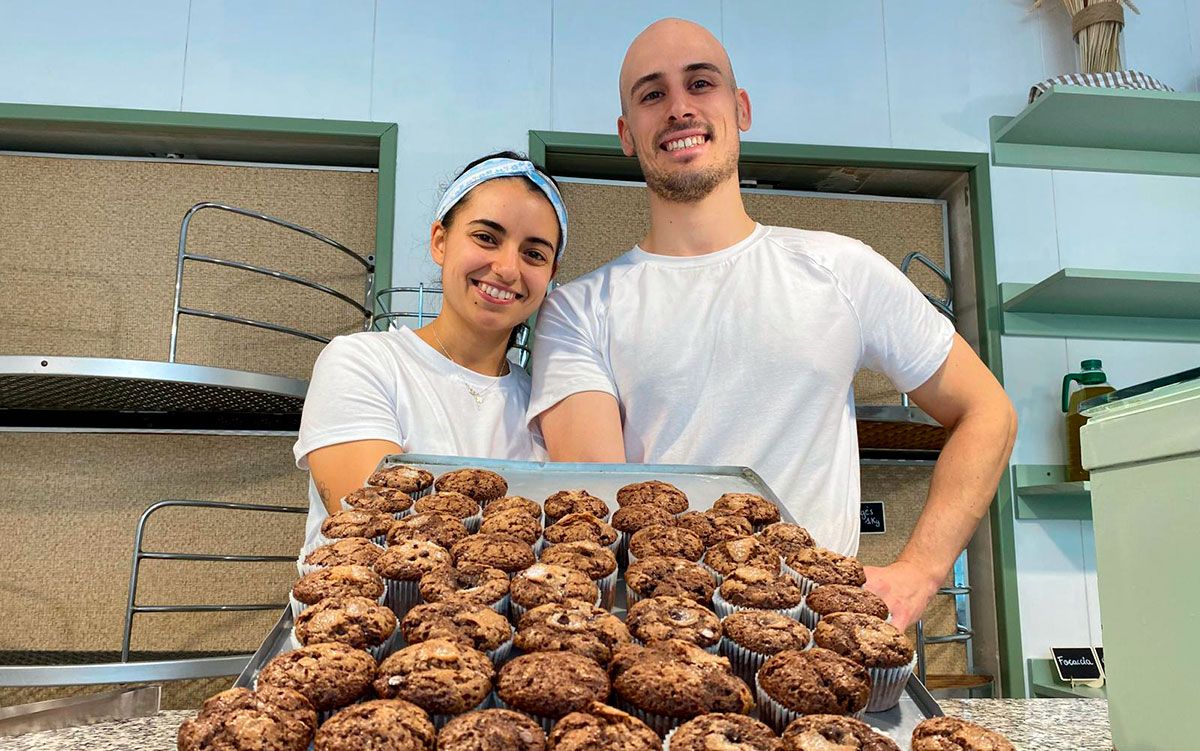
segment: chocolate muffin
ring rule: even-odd
[[[695,533],[700,537],[706,548],[712,547],[722,542],[752,535],[754,526],[744,516],[708,511],[690,511],[677,516],[677,524]]]
[[[280,654],[268,662],[258,674],[256,687],[266,686],[291,689],[300,693],[320,712],[346,706],[361,697],[369,688],[376,669],[376,660],[365,651],[338,643],[318,643]]]
[[[797,618],[804,595],[795,580],[783,574],[749,566],[736,568],[724,578],[713,599],[719,614],[724,616],[736,609],[756,609],[780,611]]]
[[[300,693],[288,688],[263,686],[255,691],[245,688],[234,688],[223,691],[205,700],[197,716],[184,721],[177,732],[177,748],[181,751],[209,751],[220,749],[268,748],[277,751],[304,751],[313,737],[317,724],[317,715],[310,702]]]
[[[384,645],[394,634],[397,624],[396,616],[388,607],[366,597],[335,597],[322,600],[296,617],[294,630],[297,640],[303,645],[325,642],[337,642],[357,649],[370,650]]]
[[[787,557],[785,561],[789,569],[788,573],[798,575],[798,580],[806,594],[818,585],[839,584],[862,586],[866,581],[864,569],[857,559],[822,548],[804,548]]]
[[[401,623],[401,629],[406,643],[410,645],[434,639],[459,640],[478,650],[489,654],[495,661],[507,657],[513,630],[507,619],[489,607],[480,603],[460,600],[416,605],[406,614]]]
[[[831,650],[868,668],[889,668],[907,665],[913,659],[914,649],[905,634],[890,624],[876,617],[864,614],[835,612],[827,615],[819,622],[813,632],[813,638],[817,645]]]
[[[522,496],[505,496],[488,503],[483,509],[482,513],[484,520],[493,514],[514,510],[519,510],[541,521],[543,513],[541,505],[535,501]]]
[[[813,714],[857,714],[866,707],[871,685],[866,669],[854,662],[826,649],[815,647],[806,651],[784,650],[769,658],[758,671],[757,677],[760,713],[764,720],[779,730],[800,715]]]
[[[294,599],[306,605],[313,605],[326,598],[334,597],[359,596],[378,601],[384,591],[384,583],[380,576],[371,569],[364,566],[351,565],[320,568],[305,575],[293,586],[292,593]]]
[[[432,639],[403,648],[386,658],[378,667],[373,685],[376,693],[383,698],[402,698],[415,704],[431,714],[436,727],[448,721],[448,715],[462,714],[476,708],[488,698],[495,673],[492,661],[484,654],[467,646],[461,642],[444,639]]]
[[[629,608],[626,619],[626,625],[632,637],[645,644],[672,639],[684,640],[716,654],[721,637],[721,622],[712,611],[690,599],[676,596],[659,596],[639,600]]]
[[[611,524],[617,531],[632,534],[643,528],[653,525],[673,526],[677,525],[677,517],[662,507],[645,503],[622,506],[612,514]]]
[[[584,573],[572,568],[539,562],[528,568],[514,575],[511,584],[511,598],[514,614],[517,618],[527,610],[549,603],[559,603],[571,600],[579,601],[589,604],[595,604],[599,598],[599,590],[593,581]]]
[[[627,590],[627,603],[631,605],[639,599],[664,595],[675,595],[685,597],[704,605],[710,602],[716,585],[712,575],[702,565],[684,559],[658,556],[639,559],[630,565],[625,574],[625,582]]]
[[[560,603],[550,603],[528,610],[519,619],[514,645],[523,652],[568,651],[581,655],[601,664],[608,664],[616,649],[633,642],[629,630],[618,617],[591,604],[570,600]]]
[[[471,497],[455,491],[439,491],[417,499],[413,507],[416,513],[439,513],[462,520],[466,520],[480,513],[480,504]]]
[[[569,652],[539,652],[520,656],[500,668],[496,686],[496,695],[505,707],[531,714],[548,730],[558,718],[596,702],[604,702],[608,697],[610,686],[606,671],[591,659]]]
[[[759,539],[776,550],[782,557],[786,557],[802,549],[816,547],[815,543],[811,535],[805,528],[798,525],[784,522],[778,522],[769,525],[756,535]]]
[[[582,513],[591,515],[601,520],[607,519],[611,511],[605,501],[580,488],[579,490],[561,490],[548,497],[543,504],[543,508],[548,524],[570,514]]]
[[[321,524],[321,533],[326,537],[332,539],[356,537],[373,538],[385,536],[395,520],[390,514],[364,509],[353,508],[337,512],[328,516]]]
[[[315,548],[303,558],[303,564],[307,566],[328,567],[346,565],[353,565],[371,567],[383,552],[383,547],[365,538],[352,537],[337,540],[336,542]]]
[[[704,555],[702,562],[722,578],[732,573],[735,569],[748,566],[759,568],[775,573],[780,571],[780,558],[777,552],[751,535],[722,542],[709,549]]]
[[[619,507],[641,504],[649,504],[663,509],[672,514],[679,514],[687,511],[689,503],[687,496],[678,488],[666,482],[653,480],[630,484],[623,487],[618,491],[616,498]]]
[[[832,748],[841,749],[854,749],[858,751],[900,751],[898,745],[889,738],[878,733],[863,721],[845,715],[815,714],[802,716],[789,724],[784,731],[782,736],[785,748],[789,751],[827,751]],[[953,751],[961,751],[956,745]]]
[[[423,540],[433,542],[448,550],[470,534],[462,520],[449,515],[438,513],[416,513],[394,521],[387,535],[387,545],[395,545],[408,540]]]
[[[367,486],[353,491],[344,498],[344,503],[354,508],[386,513],[394,515],[408,511],[414,505],[411,497],[404,491],[394,488]]]
[[[507,612],[507,596],[509,592],[509,578],[506,573],[496,568],[465,562],[455,567],[445,566],[434,569],[422,576],[419,583],[419,594],[424,602],[435,602],[465,600],[488,605],[502,614]]]
[[[506,480],[500,475],[489,470],[473,468],[467,468],[448,472],[438,477],[435,483],[435,489],[440,492],[445,491],[454,491],[469,496],[484,505],[505,495],[508,489]]]
[[[425,711],[412,703],[399,699],[378,699],[357,704],[340,711],[324,722],[316,733],[314,751],[360,751],[365,748],[401,751],[433,751],[437,737],[437,732]]]
[[[543,532],[543,537],[548,544],[556,544],[581,541],[591,541],[603,546],[612,546],[617,540],[617,533],[615,529],[602,520],[588,513],[571,513],[564,516],[546,528]]]
[[[411,495],[427,488],[433,484],[433,475],[426,470],[404,465],[400,465],[374,472],[368,480],[368,485],[394,488]]]
[[[961,719],[950,717],[936,717],[924,720],[915,727],[912,737],[912,751],[1016,751],[1015,747],[1001,734]]]
[[[762,496],[748,493],[726,493],[719,497],[712,505],[712,510],[717,512],[742,516],[748,519],[752,524],[760,527],[780,521],[780,513],[774,503]]]
[[[450,552],[433,542],[422,540],[406,540],[389,546],[375,563],[374,570],[385,579],[404,581],[417,581],[425,574],[438,568],[449,566],[452,560]]]
[[[542,537],[542,527],[540,519],[529,514],[525,510],[514,508],[509,510],[491,514],[484,518],[478,532],[485,534],[502,534],[515,537],[532,546]]]
[[[505,709],[484,709],[454,718],[445,725],[437,735],[437,748],[441,751],[546,751],[546,738],[542,727],[524,714]]]
[[[542,563],[565,566],[582,572],[594,581],[599,581],[614,573],[617,569],[615,556],[611,550],[592,541],[579,541],[556,544],[543,550],[540,557]]]
[[[664,735],[674,726],[693,717],[712,712],[749,713],[754,706],[750,690],[743,681],[733,674],[728,660],[683,640],[667,640],[644,646],[630,645],[617,650],[610,667],[614,692],[630,711],[645,721],[660,735]]]
[[[825,584],[812,590],[805,598],[806,621],[811,618],[810,628],[823,616],[837,612],[850,612],[867,614],[882,619],[887,619],[891,612],[885,602],[877,595],[858,586],[835,584]]]
[[[629,542],[629,553],[631,560],[654,556],[661,556],[681,558],[697,562],[705,553],[705,548],[699,536],[689,530],[681,527],[662,525],[650,525],[633,534]]]
[[[811,641],[811,631],[801,623],[776,612],[756,610],[739,610],[722,619],[722,628],[725,641],[760,655],[770,656],[785,650],[805,650]]]
[[[730,713],[710,713],[691,719],[674,729],[668,743],[670,751],[713,751],[718,749],[744,751],[782,751],[783,744],[770,727],[746,715]]]
[[[595,701],[582,710],[570,713],[559,720],[549,738],[549,748],[553,751],[661,751],[662,743],[657,733],[639,719],[617,709]]]
[[[534,563],[536,558],[531,545],[518,538],[509,535],[495,534],[476,534],[459,541],[451,550],[456,564],[471,563],[492,567],[510,574],[528,567]]]

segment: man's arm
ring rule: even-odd
[[[893,564],[882,568],[868,567],[866,587],[881,596],[891,608],[893,623],[902,630],[918,620],[971,537],[990,504],[1011,453],[1016,434],[1017,417],[1014,408],[998,382],[966,342],[956,333],[948,357],[931,378],[909,394],[912,401],[946,428],[950,434],[934,469],[926,505],[906,546]]]
[[[341,510],[340,499],[354,490],[362,487],[385,455],[402,453],[401,447],[393,442],[382,440],[361,440],[332,445],[313,450],[307,454],[307,460],[313,480],[328,513],[332,514]]]
[[[597,391],[584,391],[567,396],[540,415],[540,426],[551,460],[559,462],[597,462],[620,463],[625,461],[623,434],[618,403],[610,393]]]

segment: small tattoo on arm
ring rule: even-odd
[[[316,484],[319,496],[325,506],[329,507],[331,494],[327,485],[318,481]]]

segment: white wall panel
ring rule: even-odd
[[[1013,464],[1065,464],[1063,417],[1061,411],[1061,379],[1067,371],[1066,347],[1062,339],[1005,336],[1002,340],[1005,388],[1016,409],[1018,416],[1018,434],[1012,458]]]
[[[993,224],[997,266],[997,279],[1001,282],[1036,282],[1050,275],[1060,268],[1056,227],[1056,213],[1051,173],[1046,170],[995,167],[991,168]]]
[[[1189,11],[1186,0],[1159,0],[1153,3],[1137,4],[1143,13],[1137,15],[1126,9],[1125,14],[1126,22],[1124,34],[1124,67],[1145,73],[1180,91],[1196,91],[1198,72],[1189,25]]]
[[[1044,77],[1040,21],[1026,0],[993,0],[983,3],[965,3],[954,0],[884,0],[884,12],[893,146],[900,147],[988,151],[988,119],[993,115],[1016,115],[1025,105],[1030,85]]]
[[[757,141],[872,146],[889,146],[888,95],[882,12],[879,0],[845,0],[836,3],[783,0],[758,0],[751,2],[725,2],[724,13],[725,41],[740,85],[750,93],[754,118],[753,128],[745,138]]]
[[[552,129],[615,135],[620,108],[618,89],[619,71],[627,47],[642,29],[662,17],[681,17],[703,25],[720,39],[722,35],[722,0],[611,0],[556,0],[553,12],[553,96]]]
[[[0,101],[18,103],[179,110],[189,3],[185,0],[134,0],[117,4],[76,1],[65,2],[31,2],[19,0],[0,0]]]
[[[473,0],[445,6],[407,0],[379,3],[373,98],[373,119],[396,122],[399,127],[394,279],[405,284],[436,279],[436,267],[428,257],[429,224],[441,190],[467,162],[487,153],[503,149],[528,150],[528,130],[549,128],[550,112],[551,10],[550,0]]]
[[[346,0],[332,4],[323,0],[259,0],[249,3],[226,0],[208,0],[192,3],[183,103],[183,110],[191,111],[358,120],[370,120],[371,68],[374,33],[374,3],[370,0]]]
[[[1084,566],[1080,521],[1017,521],[1015,538],[1018,567],[1018,584],[1021,601],[1021,625],[1023,648],[1026,658],[1048,658],[1050,646],[1087,645],[1090,641],[1087,591],[1082,573]]]

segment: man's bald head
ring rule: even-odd
[[[718,67],[733,89],[737,88],[731,63],[727,53],[720,41],[704,27],[694,22],[678,18],[666,18],[655,22],[644,29],[633,41],[628,48],[621,67],[619,84],[622,113],[626,112],[632,89],[640,82],[651,76],[664,74],[662,60],[685,56],[694,63],[706,63]]]

